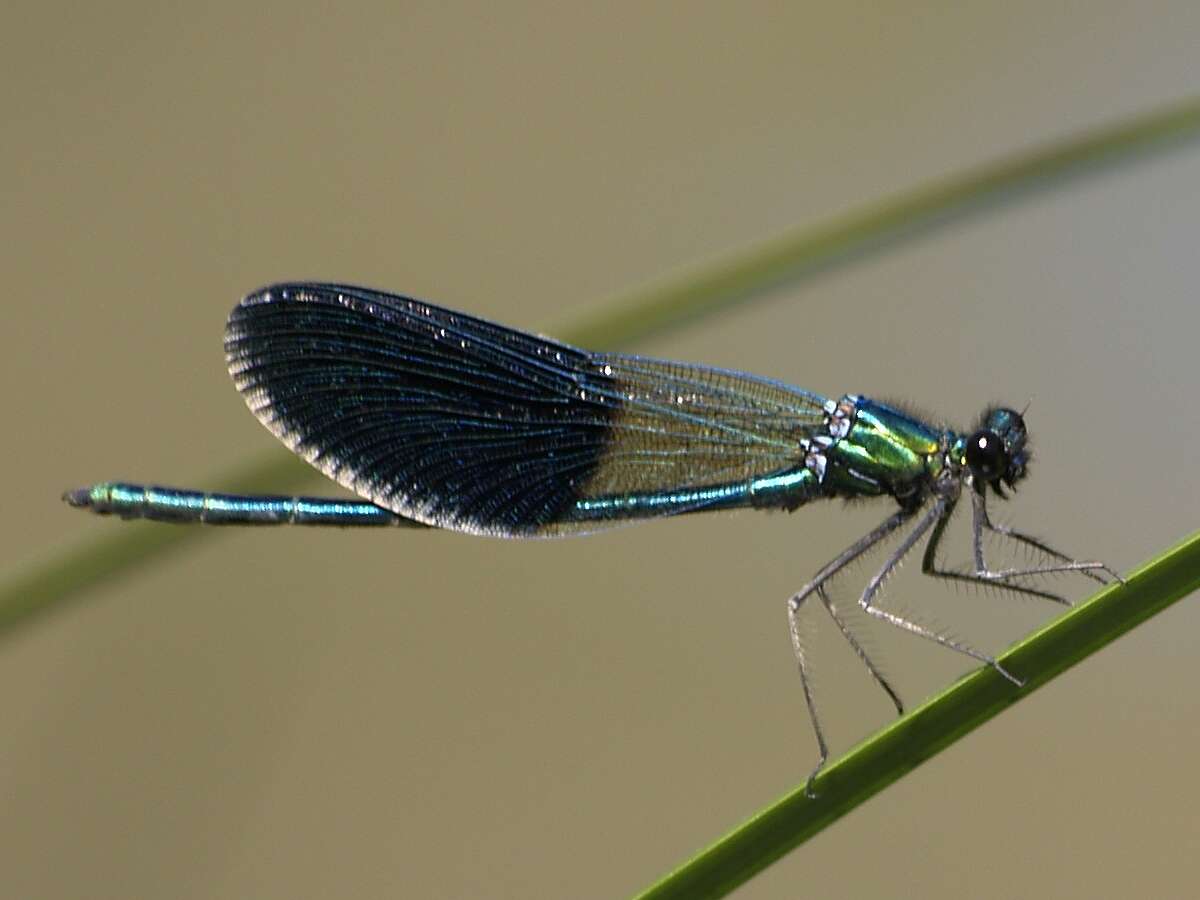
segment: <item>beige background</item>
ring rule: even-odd
[[[1184,3],[836,4],[380,4],[374,7],[121,4],[70,9],[20,4],[3,15],[0,241],[5,281],[0,381],[5,415],[0,562],[9,575],[127,525],[85,517],[58,504],[61,489],[115,476],[207,487],[238,461],[284,450],[249,415],[225,376],[220,342],[226,311],[242,293],[276,278],[340,279],[412,293],[527,328],[560,332],[623,290],[802,223],[815,223],[924,180],[1190,95],[1200,84],[1200,6]],[[821,563],[887,512],[832,504],[787,515],[746,514],[649,524],[583,540],[515,544],[453,535],[266,530],[227,532],[113,584],[0,644],[0,893],[10,897],[612,897],[630,894],[805,776],[814,757],[786,633],[782,601]],[[1127,568],[1197,527],[1200,146],[1193,143],[1014,202],[638,347],[642,351],[750,369],[832,395],[851,390],[906,399],[966,426],[986,401],[1034,402],[1028,415],[1039,455],[1029,482],[1002,517]],[[1161,616],[880,796],[751,883],[742,897],[1185,896],[1195,889],[1200,702],[1193,686],[1200,618],[1194,598]],[[998,649],[1054,612],[1038,604],[941,592],[910,572],[893,586],[901,602]],[[887,720],[887,705],[832,648],[820,684],[839,747]],[[878,636],[889,669],[914,700],[963,671],[960,661],[896,635]]]

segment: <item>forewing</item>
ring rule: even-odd
[[[339,285],[291,284],[270,287],[250,295],[230,313],[225,344],[230,372],[254,414],[283,442],[338,483],[396,513],[436,526],[506,536],[549,534],[593,529],[607,523],[577,520],[581,500],[661,493],[679,496],[688,489],[740,484],[797,465],[803,455],[798,442],[823,424],[823,398],[776,382],[726,370],[618,354],[592,353],[412,299]],[[680,501],[633,513],[645,517],[702,508],[703,500]]]

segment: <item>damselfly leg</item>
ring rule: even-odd
[[[1108,584],[1108,577],[1123,585],[1125,579],[1101,561],[1078,561],[1066,554],[1051,547],[1041,540],[1007,526],[993,524],[987,511],[986,496],[981,490],[972,490],[972,497],[974,562],[976,567],[975,575],[981,580],[998,581],[1022,576],[1075,571],[1101,584]],[[991,572],[985,564],[983,548],[983,533],[985,529],[1031,547],[1052,558],[1060,561],[1060,565],[1034,567],[1023,569],[1015,568]]]

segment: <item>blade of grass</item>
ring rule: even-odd
[[[61,608],[70,602],[80,599],[87,591],[153,560],[163,558],[170,553],[220,532],[208,528],[162,527],[143,523],[131,523],[74,549],[63,552],[54,560],[10,581],[0,592],[0,637],[42,613]],[[288,494],[314,472],[299,458],[284,454],[278,459],[260,460],[246,465],[220,479],[225,491],[232,493],[254,492]]]
[[[787,281],[799,279],[912,238],[998,202],[1064,182],[1068,178],[1200,134],[1200,100],[1195,99],[1023,153],[907,192],[812,229],[792,232],[704,268],[686,272],[606,304],[591,321],[561,333],[566,340],[582,345],[615,349],[750,298]],[[32,569],[0,589],[0,636],[99,585],[206,534],[204,528],[180,529],[177,534],[158,534],[154,528],[128,527],[119,535],[102,538]],[[214,490],[290,493],[318,473],[283,453],[216,480]],[[244,480],[244,473],[252,473],[258,481]]]
[[[807,797],[803,785],[763,810],[640,895],[638,900],[654,900],[714,898],[722,897],[899,778],[1070,667],[1200,587],[1200,531],[1133,572],[1124,585],[1112,584],[1057,620],[1012,647],[998,659],[1004,667],[1026,681],[1019,690],[989,667],[981,668],[854,748],[824,770],[815,783],[816,798]]]
[[[772,288],[852,262],[867,254],[890,249],[977,214],[1156,149],[1164,149],[1200,133],[1200,100],[1193,99],[1051,143],[922,185],[812,227],[793,230],[693,269],[688,269],[603,304],[591,321],[578,322],[569,338],[580,345],[617,348],[765,293]]]

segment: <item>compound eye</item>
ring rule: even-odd
[[[1003,472],[1006,464],[1005,451],[1001,438],[993,431],[982,429],[973,434],[968,440],[965,450],[966,463],[973,473],[987,482],[995,481]]]

